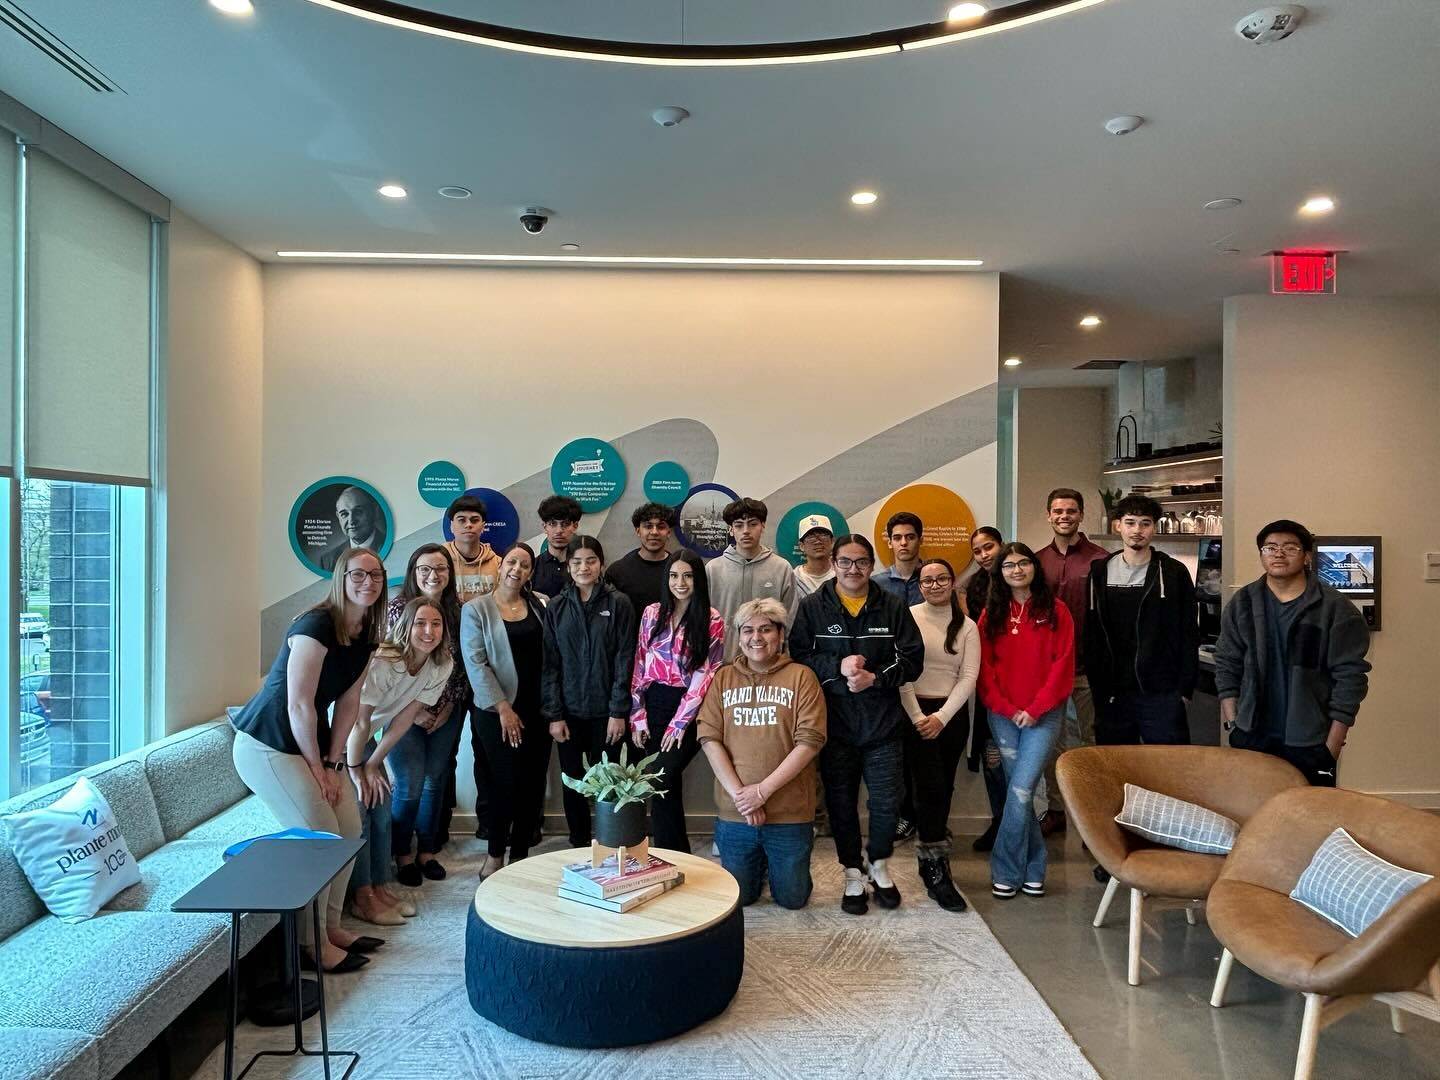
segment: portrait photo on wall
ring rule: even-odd
[[[359,547],[371,548],[383,559],[388,554],[393,534],[393,518],[385,499],[370,485],[354,477],[328,477],[311,485],[297,499],[292,509],[289,530],[293,550],[302,563],[317,574],[328,576],[347,551]]]

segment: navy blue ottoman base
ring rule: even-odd
[[[680,1034],[723,1012],[735,995],[741,979],[744,955],[743,913],[739,905],[720,922],[693,935],[657,943],[621,948],[575,948],[536,943],[502,934],[485,922],[470,904],[467,918],[465,972],[469,1001],[475,1012],[512,1032],[532,1040],[571,1047],[604,1048],[649,1043]]]

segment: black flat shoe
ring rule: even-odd
[[[384,939],[368,936],[360,936],[348,947],[348,951],[361,954],[367,954],[375,952],[385,944]]]
[[[842,895],[841,908],[846,913],[854,915],[863,915],[868,913],[868,896],[863,892],[858,895]]]
[[[882,887],[872,882],[871,884],[874,891],[876,901],[882,908],[889,909],[897,908],[901,902],[901,896],[898,888],[893,885],[889,887]]]
[[[355,952],[347,951],[346,958],[334,966],[325,969],[325,974],[347,974],[358,970],[370,962],[368,957]],[[300,966],[302,970],[312,972],[316,971],[316,966],[312,957],[307,954],[302,953]]]
[[[419,866],[412,862],[407,864],[397,866],[395,878],[398,884],[410,888],[417,888],[423,884],[424,876]]]
[[[436,859],[432,859],[420,864],[420,871],[424,878],[437,881],[444,880],[447,876],[447,871]]]

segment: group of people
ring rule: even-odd
[[[357,547],[335,566],[328,599],[295,619],[259,692],[235,717],[237,771],[283,824],[368,838],[349,878],[356,916],[386,926],[415,914],[407,889],[447,874],[437,857],[448,833],[448,799],[464,716],[472,725],[479,834],[489,843],[482,878],[525,856],[537,841],[552,743],[567,776],[628,741],[638,754],[655,754],[664,794],[649,802],[655,845],[688,852],[682,774],[701,751],[714,771],[717,852],[750,904],[768,884],[775,903],[795,909],[809,902],[817,805],[821,797],[844,876],[840,907],[853,915],[902,902],[889,866],[897,841],[917,833],[917,866],[928,895],[948,911],[967,907],[952,878],[948,823],[959,762],[983,771],[993,822],[973,846],[989,853],[994,896],[1045,895],[1046,835],[1066,828],[1052,767],[1062,748],[1089,743],[1185,743],[1200,657],[1193,582],[1184,564],[1151,546],[1161,508],[1143,495],[1120,500],[1109,517],[1123,544],[1112,554],[1084,536],[1084,496],[1062,487],[1046,499],[1053,539],[1038,552],[986,525],[970,536],[974,568],[963,578],[947,560],[924,556],[924,522],[911,512],[885,522],[891,565],[880,568],[872,542],[813,514],[799,522],[800,567],[765,546],[766,504],[742,497],[723,510],[732,546],[708,563],[692,550],[670,551],[675,510],[652,502],[633,511],[638,548],[609,564],[599,539],[579,533],[581,506],[559,494],[540,503],[544,551],[517,542],[500,554],[483,541],[485,505],[464,495],[445,511],[452,540],[415,549],[398,595],[386,603],[384,567],[375,551]],[[1232,744],[1287,757],[1314,783],[1334,783],[1335,761],[1366,688],[1368,631],[1356,608],[1309,573],[1315,539],[1301,524],[1278,520],[1257,537],[1265,573],[1226,609],[1216,653],[1216,682]],[[321,897],[328,939],[311,947],[328,972],[355,970],[382,941],[343,928],[344,874]],[[566,787],[562,798],[571,847],[591,843],[590,804]],[[1045,776],[1051,809],[1037,818],[1032,800]],[[868,825],[863,838],[857,798],[866,784]],[[985,722],[970,725],[970,700],[977,697]]]

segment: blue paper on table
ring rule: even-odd
[[[255,842],[259,840],[328,839],[342,839],[336,834],[323,831],[317,831],[301,828],[290,828],[279,832],[249,838],[238,842],[225,849],[221,858],[226,861],[238,855]]]

